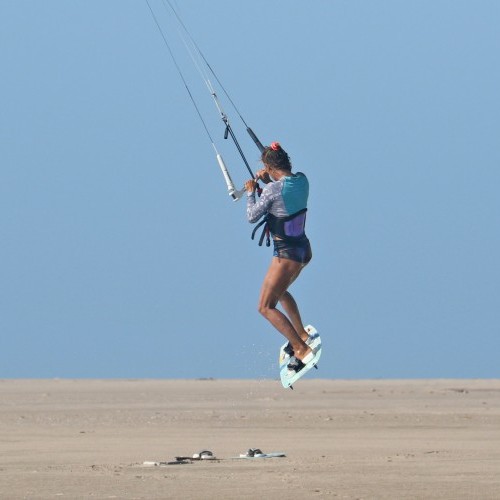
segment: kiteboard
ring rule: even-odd
[[[299,371],[292,370],[288,368],[291,357],[287,348],[288,342],[282,345],[280,349],[279,360],[280,376],[283,387],[293,389],[293,384],[307,373],[311,368],[316,367],[321,355],[322,344],[320,336],[316,329],[311,325],[307,325],[305,329],[309,335],[309,339],[305,342],[312,348],[314,354],[313,358],[306,363]]]

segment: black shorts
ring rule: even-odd
[[[274,247],[273,257],[277,257],[292,260],[304,264],[308,264],[312,257],[311,247],[308,238],[304,237],[297,241],[290,242],[289,241],[273,239]]]

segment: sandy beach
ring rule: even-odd
[[[426,498],[453,499],[500,499],[500,380],[369,380],[365,381],[303,380],[293,390],[285,390],[274,380],[0,380],[0,499],[34,498],[217,499],[294,497],[299,498],[394,499]],[[170,462],[177,456],[188,456],[205,449],[212,451],[218,460],[196,461],[180,465],[145,466],[143,462]],[[249,448],[260,448],[264,453],[283,452],[287,457],[239,459]]]

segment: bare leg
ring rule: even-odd
[[[305,331],[297,304],[295,300],[291,294],[287,291],[285,291],[280,298],[279,301],[284,310],[286,314],[290,320],[295,330],[299,335],[304,342],[308,339],[308,333]]]
[[[263,283],[259,303],[259,312],[281,333],[288,339],[297,358],[302,360],[305,356],[311,352],[310,347],[305,344],[301,337],[302,330],[297,331],[287,316],[276,308],[277,303],[284,295],[290,285],[296,278],[304,265],[288,259],[281,259],[273,257],[272,261]],[[293,310],[290,299],[289,301],[290,293],[285,299],[286,304]],[[296,304],[294,309],[298,312]]]

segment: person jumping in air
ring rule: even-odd
[[[261,289],[258,310],[289,342],[286,351],[291,357],[288,367],[298,372],[315,356],[308,344],[309,335],[304,328],[297,304],[288,289],[311,259],[312,255],[310,243],[305,233],[305,225],[309,185],[307,177],[301,172],[293,174],[289,156],[277,141],[264,148],[260,158],[265,167],[256,173],[255,179],[248,180],[245,184],[247,195],[247,217],[250,224],[264,218],[258,226],[265,224],[260,244],[265,234],[272,236],[274,247],[273,257]],[[265,184],[260,197],[256,199],[257,182],[259,179]],[[276,308],[278,301],[282,306],[284,313]]]

